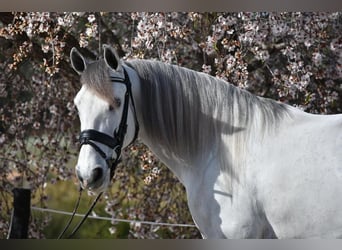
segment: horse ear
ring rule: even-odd
[[[118,71],[121,66],[120,59],[115,49],[107,45],[103,45],[104,57],[104,59],[108,67],[109,67],[115,71]]]
[[[78,74],[82,74],[85,70],[87,66],[87,64],[84,58],[80,53],[75,47],[73,47],[70,53],[70,58],[71,64],[73,68]]]

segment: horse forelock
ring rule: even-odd
[[[89,64],[84,72],[82,73],[81,78],[81,83],[94,93],[96,95],[100,98],[105,100],[110,104],[114,105],[115,103],[114,93],[113,90],[113,86],[110,80],[109,75],[108,66],[107,68],[106,64],[103,59],[99,60]]]

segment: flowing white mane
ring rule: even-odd
[[[245,139],[249,136],[257,115],[260,122],[257,133],[264,133],[274,130],[282,118],[288,114],[286,106],[269,99],[257,97],[224,81],[203,73],[176,66],[148,60],[134,60],[126,63],[136,71],[140,78],[143,122],[149,137],[158,142],[162,142],[164,147],[178,156],[194,164],[198,161],[202,161],[207,157],[206,153],[212,150],[213,144],[219,150],[225,150],[221,154],[224,167],[230,170],[231,164],[228,160],[227,155],[230,149],[223,147],[222,134],[229,135],[234,135],[234,146],[242,149]],[[197,159],[198,155],[202,156],[204,159]]]

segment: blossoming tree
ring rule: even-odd
[[[72,181],[74,170],[68,166],[75,161],[77,153],[78,118],[73,105],[73,98],[79,88],[79,79],[69,65],[69,52],[72,47],[78,47],[87,58],[95,59],[102,54],[100,50],[103,43],[114,45],[124,59],[137,58],[155,58],[162,61],[187,67],[213,75],[256,94],[285,102],[311,113],[329,114],[342,112],[341,85],[342,42],[341,33],[342,15],[337,13],[190,13],[0,13],[0,197],[0,238],[6,237],[11,209],[11,189],[16,186],[28,186],[34,191],[36,203],[45,207],[47,196],[46,187],[59,181]],[[143,145],[137,143],[124,153],[125,159],[117,171],[114,183],[116,192],[110,191],[103,201],[106,213],[111,216],[130,219],[180,223],[191,223],[183,188],[173,176]],[[130,224],[125,237],[136,238],[192,238],[201,236],[195,228],[163,228]],[[44,238],[43,228],[49,226],[50,217],[46,215],[42,220],[31,219],[30,238]],[[117,237],[118,225],[114,222],[107,229]]]

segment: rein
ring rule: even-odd
[[[110,170],[110,179],[112,179],[114,175],[116,167],[120,161],[121,157],[121,153],[125,136],[127,131],[127,122],[129,102],[131,100],[135,122],[135,132],[134,137],[130,144],[132,144],[137,138],[139,130],[139,126],[136,114],[136,110],[132,93],[131,84],[127,71],[124,68],[124,79],[121,78],[111,77],[111,82],[120,83],[124,84],[126,87],[123,110],[121,119],[118,130],[115,129],[112,137],[106,134],[93,129],[82,130],[79,137],[79,141],[82,148],[83,145],[89,145],[93,147],[97,153],[99,153],[102,158],[105,159],[107,165]],[[68,237],[69,238],[73,237],[74,235],[82,225],[89,215],[97,203],[103,193],[104,192],[100,192],[94,200],[91,206],[85,215],[79,223]],[[72,214],[67,224],[57,239],[61,239],[67,230],[70,226],[79,206],[80,201],[82,193],[82,189],[80,186],[79,196]],[[108,157],[95,142],[97,142],[107,146],[115,151],[116,156],[114,159],[113,154]]]

